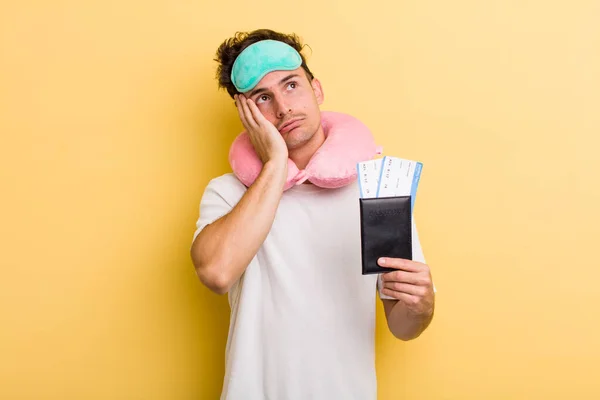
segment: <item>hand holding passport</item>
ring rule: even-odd
[[[361,251],[362,255],[362,275],[378,274],[395,270],[391,268],[381,267],[376,261],[381,257],[401,258],[412,260],[412,217],[415,199],[422,168],[422,163],[410,160],[387,156],[382,159],[371,160],[358,163],[357,166],[360,194]]]

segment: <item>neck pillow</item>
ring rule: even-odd
[[[357,119],[349,115],[337,112],[321,111],[321,123],[325,136],[325,141],[310,160],[305,169],[300,170],[292,160],[288,158],[288,173],[284,189],[285,190],[308,181],[317,186],[330,189],[339,188],[349,184],[357,178],[357,163],[372,159],[375,155],[382,154],[382,148],[376,145],[369,129]],[[234,174],[247,188],[256,180],[260,173],[263,165],[252,145],[247,132],[243,131],[236,138],[230,147],[229,156],[229,162]]]

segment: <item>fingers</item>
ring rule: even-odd
[[[420,272],[424,270],[427,266],[422,263],[410,260],[397,258],[382,257],[378,259],[378,264],[383,267],[392,268],[413,272]]]
[[[417,296],[405,293],[394,291],[387,288],[382,288],[382,293],[395,299],[399,300],[408,305],[414,305],[418,304],[419,300],[419,297]]]
[[[411,295],[423,297],[427,294],[427,288],[422,286],[397,282],[387,282],[383,284],[383,288],[396,292]]]
[[[237,108],[238,106],[238,111],[243,124],[248,129],[255,129],[258,125],[254,119],[250,110],[249,110],[246,97],[242,95],[235,95],[236,103]]]
[[[414,285],[418,285],[422,286],[427,284],[427,280],[425,276],[421,274],[412,272],[400,271],[394,271],[383,274],[381,278],[383,283],[392,282],[406,283]]]
[[[257,123],[258,124],[262,124],[267,121],[266,120],[266,119],[259,109],[254,101],[250,99],[247,99],[247,105],[254,119]]]
[[[248,124],[246,120],[244,112],[242,106],[242,102],[243,102],[239,95],[235,94],[234,97],[236,108],[237,108],[240,119],[245,128],[248,129]]]
[[[242,109],[243,109],[246,120],[249,124],[251,128],[255,129],[258,125],[253,116],[252,113],[249,108],[247,100],[245,96],[241,95],[241,99]]]

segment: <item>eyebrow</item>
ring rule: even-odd
[[[255,89],[246,97],[250,98],[258,94],[268,91],[268,89],[266,88],[257,88],[259,89]],[[299,77],[299,74],[295,73],[287,76],[280,80],[279,85],[283,84],[289,80],[295,77]]]

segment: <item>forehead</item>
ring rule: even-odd
[[[304,71],[302,67],[300,67],[294,70],[281,70],[273,71],[265,75],[252,90],[248,91],[247,94],[249,94],[260,89],[271,90],[279,86],[282,82],[284,80],[291,75],[295,75],[299,76],[295,79],[307,79]]]

